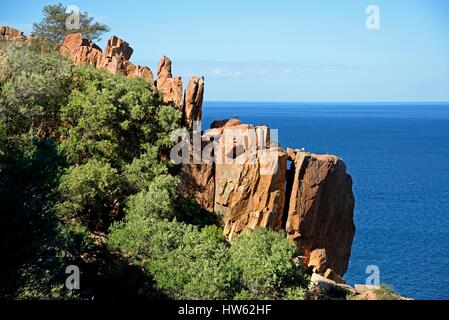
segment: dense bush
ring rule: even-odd
[[[61,108],[61,138],[60,149],[75,166],[70,168],[62,178],[60,188],[62,202],[59,207],[61,212],[70,217],[78,217],[93,230],[107,228],[111,221],[121,216],[123,203],[127,202],[129,206],[134,207],[139,203],[139,208],[157,216],[166,217],[173,217],[173,205],[178,181],[169,175],[167,164],[159,160],[164,149],[170,146],[164,137],[179,126],[181,113],[173,108],[163,105],[157,95],[152,94],[148,84],[143,79],[128,79],[122,76],[115,76],[103,71],[96,70],[87,66],[74,68],[74,87],[65,106]]]
[[[74,69],[75,85],[68,102],[61,110],[63,140],[61,146],[71,161],[80,164],[91,158],[104,158],[116,167],[127,165],[146,152],[155,152],[150,147],[167,147],[166,137],[178,127],[182,113],[171,107],[164,107],[159,99],[152,94],[148,84],[142,79],[128,79],[122,76],[117,76],[85,66]]]
[[[302,268],[294,264],[294,259],[296,251],[296,246],[286,239],[285,234],[271,231],[264,229],[257,229],[251,232],[247,232],[238,237],[231,247],[230,252],[231,262],[233,266],[238,273],[241,280],[240,287],[246,298],[250,297],[254,299],[277,299],[285,297],[287,295],[298,294],[292,289],[297,289],[305,284],[303,272]]]
[[[205,227],[201,231],[198,227],[174,221],[152,219],[141,215],[137,212],[130,211],[127,215],[125,222],[114,225],[111,230],[109,241],[110,246],[115,250],[119,250],[132,257],[135,263],[142,266],[153,275],[159,289],[172,298],[179,299],[228,299],[233,297],[235,275],[229,263],[229,255],[228,246],[220,230],[214,226]]]
[[[176,197],[177,179],[169,175],[167,165],[159,159],[164,149],[169,147],[165,135],[179,125],[180,113],[173,108],[161,104],[157,95],[152,95],[147,83],[138,79],[131,80],[87,67],[75,68],[44,41],[33,41],[20,45],[11,45],[0,52],[0,203],[2,210],[0,217],[0,248],[6,261],[0,268],[0,296],[25,299],[43,298],[60,299],[93,295],[88,289],[75,295],[64,288],[65,266],[72,264],[82,265],[91,272],[83,276],[101,285],[99,270],[111,270],[100,266],[118,262],[109,260],[118,258],[104,252],[97,237],[94,246],[85,246],[94,236],[90,231],[107,230],[110,222],[123,216],[124,202],[132,205],[133,199],[126,200],[129,195],[141,194],[140,204],[156,216],[173,217],[173,202]],[[145,290],[134,290],[148,296],[148,278],[134,272],[137,278],[145,279]]]
[[[29,43],[9,45],[2,54],[4,58],[0,64],[0,88],[1,92],[0,99],[0,113],[3,119],[10,142],[14,144],[29,142],[35,138],[45,138],[54,137],[59,123],[59,109],[66,104],[70,91],[71,79],[70,75],[71,65],[43,41],[36,40]]]
[[[71,219],[75,219],[88,226],[92,229],[101,229],[104,225],[108,226],[109,221],[119,214],[120,204],[120,193],[121,181],[116,169],[112,168],[108,163],[93,159],[82,165],[70,167],[62,177],[58,189],[61,197],[61,201],[57,206],[58,212],[66,218]]]
[[[134,263],[143,267],[152,275],[159,289],[170,297],[176,299],[304,299],[304,289],[306,282],[301,268],[292,263],[296,248],[286,238],[276,232],[262,229],[244,234],[232,245],[226,242],[220,229],[214,226],[201,228],[174,221],[154,219],[144,211],[137,209],[129,209],[125,220],[112,226],[108,243],[112,249],[120,251],[131,258]]]

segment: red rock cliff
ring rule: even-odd
[[[288,238],[295,242],[304,258],[306,266],[313,267],[316,272],[326,275],[345,274],[348,265],[355,229],[353,221],[354,201],[351,177],[347,174],[345,165],[339,157],[327,155],[318,155],[290,149],[284,151],[276,145],[271,144],[269,128],[242,124],[237,119],[214,121],[210,130],[204,133],[204,137],[212,140],[217,159],[226,157],[227,147],[231,146],[234,162],[219,161],[211,162],[203,161],[198,164],[182,164],[180,176],[183,182],[183,192],[194,197],[202,207],[209,211],[217,213],[223,222],[225,235],[231,240],[244,230],[263,227],[286,231]],[[82,38],[81,34],[70,34],[60,47],[61,54],[70,58],[76,65],[89,64],[116,74],[122,74],[128,77],[141,77],[147,81],[152,90],[156,88],[162,95],[164,101],[183,111],[183,123],[192,130],[194,121],[200,121],[202,116],[202,106],[204,94],[204,79],[200,77],[191,77],[183,96],[183,85],[181,77],[172,77],[172,61],[165,56],[161,58],[157,71],[157,81],[154,80],[152,71],[147,67],[135,65],[129,61],[133,52],[128,43],[114,36],[110,38],[104,52],[95,44]],[[20,31],[6,27],[0,27],[0,40],[26,40],[25,36]],[[239,154],[239,150],[248,149],[249,141],[256,141],[256,152]],[[203,152],[209,144],[203,142]],[[288,170],[288,162],[292,166]],[[230,133],[231,140],[226,133]]]

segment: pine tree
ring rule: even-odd
[[[79,12],[79,16],[75,17],[76,12],[71,11],[70,8],[64,6],[60,3],[46,6],[42,10],[44,18],[41,22],[33,24],[33,33],[39,37],[44,37],[53,43],[60,44],[68,34],[78,32],[83,32],[83,37],[92,41],[96,40],[97,41],[101,40],[100,36],[104,33],[110,30],[108,26],[102,23],[94,22],[94,18],[89,16],[87,12]]]

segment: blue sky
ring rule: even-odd
[[[135,51],[132,59],[135,63],[144,64],[155,70],[160,56],[167,55],[173,60],[173,72],[186,78],[197,74],[206,77],[206,100],[250,101],[449,101],[449,1],[444,0],[244,0],[215,1],[211,0],[169,1],[136,0],[118,1],[71,0],[60,3],[77,6],[111,27],[111,33],[128,41]],[[32,22],[41,20],[41,7],[58,1],[44,1],[16,0],[2,2],[0,9],[0,24],[12,26],[30,33]],[[373,4],[380,8],[381,30],[369,30],[365,27],[366,7]],[[103,37],[102,47],[109,34]]]

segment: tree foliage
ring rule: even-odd
[[[79,28],[71,23],[71,16],[75,13],[69,11],[68,8],[59,3],[58,4],[45,6],[42,11],[43,15],[43,21],[33,24],[33,33],[39,37],[43,37],[56,44],[60,44],[68,34],[76,32],[82,32],[84,38],[94,41],[95,40],[100,41],[102,34],[110,30],[108,26],[101,23],[95,22],[93,17],[89,16],[87,12],[79,12]],[[69,29],[66,25],[72,26]]]
[[[152,94],[146,82],[141,79],[128,79],[122,76],[115,76],[103,71],[96,70],[87,65],[73,69],[76,84],[70,95],[69,101],[61,110],[61,131],[64,137],[61,146],[69,159],[75,163],[80,164],[91,158],[100,158],[107,159],[113,166],[120,167],[133,162],[136,158],[141,160],[145,157],[149,161],[155,160],[156,147],[167,147],[167,142],[164,137],[169,136],[170,132],[179,125],[181,113],[171,107],[164,107],[159,99]],[[171,122],[170,126],[164,125],[168,118]],[[164,122],[158,121],[163,118]]]
[[[13,143],[23,143],[35,138],[48,138],[55,135],[59,122],[59,109],[67,102],[71,83],[71,65],[56,52],[47,48],[45,42],[32,43],[10,45],[3,53],[4,59],[0,66],[0,72],[2,80],[0,84],[0,113],[6,126],[7,134]]]
[[[297,250],[295,245],[286,239],[285,234],[279,233],[264,229],[257,229],[251,232],[247,232],[239,236],[230,248],[231,263],[237,271],[241,280],[240,285],[240,290],[248,297],[255,299],[277,299],[298,294],[293,289],[301,288],[305,283],[302,267],[295,264],[293,259]]]

